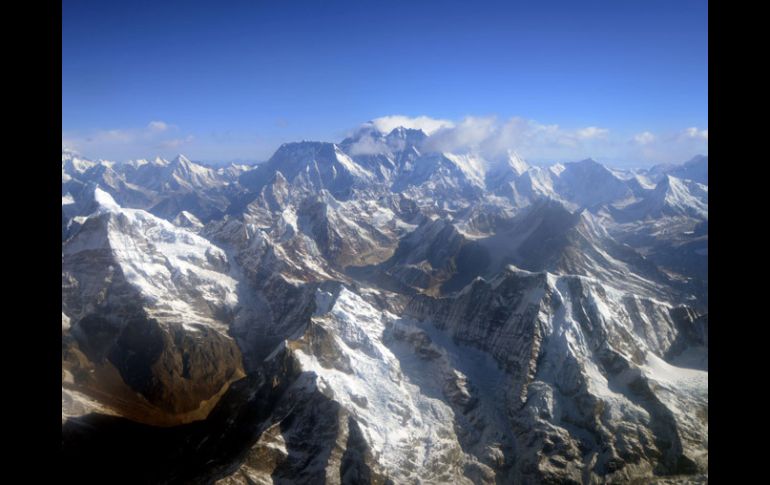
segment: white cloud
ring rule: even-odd
[[[690,138],[698,138],[708,140],[708,129],[700,130],[696,127],[689,127],[684,130],[683,133],[684,136]]]
[[[168,130],[169,126],[168,124],[162,121],[151,121],[147,126],[148,130],[152,132],[162,132]]]
[[[377,130],[386,134],[398,127],[414,129],[420,129],[429,135],[440,129],[440,128],[453,125],[451,121],[431,118],[426,116],[410,117],[399,115],[394,115],[377,118],[371,121]]]
[[[517,117],[501,121],[493,117],[468,117],[452,126],[439,129],[426,140],[425,148],[438,151],[451,151],[455,152],[474,151],[488,159],[493,160],[511,149],[526,159],[537,162],[572,161],[591,157],[613,166],[639,166],[665,162],[682,162],[697,154],[708,154],[708,129],[689,128],[677,133],[655,133],[647,131],[634,135],[629,139],[619,135],[613,135],[610,129],[593,126],[566,128],[556,124],[544,124],[533,120]]]
[[[357,141],[347,149],[353,155],[373,155],[387,153],[401,148],[391,144],[399,142],[390,140],[391,147],[377,135],[371,132],[371,128],[386,135],[396,128],[401,127],[412,129],[418,129],[429,135],[453,125],[452,121],[432,118],[426,116],[410,117],[399,115],[392,115],[374,119],[360,126],[357,130],[348,133],[348,135],[358,137]]]
[[[425,144],[426,148],[432,151],[444,151],[459,152],[477,149],[484,143],[496,134],[497,124],[495,117],[475,117],[469,116],[457,124],[445,125],[430,135]]]
[[[679,131],[654,133],[647,131],[635,135],[627,141],[625,150],[618,150],[618,156],[624,159],[640,163],[678,163],[688,160],[697,154],[708,154],[708,130],[691,127]]]
[[[351,155],[374,155],[386,153],[390,151],[390,149],[386,144],[381,141],[376,139],[369,134],[364,134],[354,143],[347,149]]]
[[[641,145],[646,145],[655,141],[656,137],[654,134],[648,131],[646,131],[637,134],[633,137],[633,141]]]
[[[588,126],[590,127],[583,128],[576,131],[577,138],[587,139],[604,137],[609,133],[608,129],[592,126]]]
[[[489,158],[495,158],[509,150],[514,150],[526,158],[542,159],[546,158],[573,159],[590,156],[592,147],[606,139],[609,133],[609,129],[592,126],[575,129],[565,129],[556,124],[545,124],[519,117],[513,117],[501,123],[496,117],[475,117],[469,116],[452,126],[439,129],[429,137],[425,144],[425,148],[430,150],[460,152],[472,151],[477,152]]]

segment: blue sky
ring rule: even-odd
[[[281,142],[305,139],[338,141],[362,122],[395,115],[443,120],[443,140],[454,134],[471,145],[492,138],[535,161],[570,161],[588,156],[617,166],[681,161],[708,150],[708,42],[706,1],[615,1],[465,2],[389,1],[109,2],[63,0],[62,143],[90,157],[117,159],[187,154],[191,159],[212,161],[267,159]],[[463,138],[463,126],[476,135]]]

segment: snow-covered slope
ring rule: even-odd
[[[653,190],[648,191],[639,201],[628,206],[619,212],[621,219],[629,220],[650,219],[656,219],[669,216],[686,216],[704,220],[708,220],[708,187],[693,181],[679,179],[670,175],[664,175]]]
[[[62,247],[62,312],[68,319],[72,373],[78,375],[94,365],[98,371],[95,383],[89,375],[73,381],[73,386],[94,390],[105,383],[99,380],[122,380],[122,386],[137,391],[143,414],[149,409],[153,413],[140,418],[153,422],[182,421],[204,417],[230,382],[242,375],[239,349],[227,334],[228,324],[238,305],[236,282],[229,274],[229,263],[224,252],[201,237],[141,210],[121,208],[108,194],[97,187],[93,193],[95,209]],[[125,407],[124,398],[117,397],[112,406]],[[77,357],[81,353],[88,357],[87,364]]]
[[[211,168],[192,162],[181,154],[170,161],[161,159],[141,164],[133,170],[127,172],[128,181],[156,191],[164,191],[195,190],[217,188],[225,184],[225,174]]]

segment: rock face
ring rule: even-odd
[[[67,481],[91,483],[109,477],[111,483],[333,483],[344,484],[653,483],[705,481],[708,476],[708,211],[707,159],[696,159],[683,166],[622,173],[589,160],[550,167],[530,166],[512,152],[492,161],[476,154],[433,153],[423,132],[399,128],[384,134],[368,125],[341,143],[302,142],[283,145],[269,161],[255,167],[206,168],[181,156],[172,161],[95,162],[62,153],[62,439]]]
[[[653,300],[628,295],[584,277],[531,273],[513,269],[489,282],[478,280],[466,288],[457,298],[435,299],[421,295],[410,302],[406,312],[433,322],[457,340],[487,351],[511,377],[507,411],[512,419],[519,450],[530,449],[529,455],[519,457],[515,475],[519,480],[569,478],[577,482],[606,478],[625,481],[655,473],[676,474],[707,467],[707,372],[672,366],[657,356],[669,353],[679,338],[693,343],[699,339],[692,323],[684,323],[677,309]],[[533,440],[541,443],[540,448],[529,445]],[[599,451],[586,455],[588,449]],[[657,418],[662,422],[650,425]]]
[[[269,161],[251,171],[243,173],[240,177],[241,184],[257,193],[271,179],[276,171],[281,171],[286,179],[310,192],[316,192],[324,188],[337,198],[344,199],[349,197],[354,187],[360,187],[374,180],[374,175],[354,161],[335,144],[314,142],[301,142],[282,145]]]
[[[595,207],[626,199],[631,196],[631,189],[604,166],[590,159],[579,162],[565,164],[564,170],[559,174],[554,187],[557,193],[564,198],[582,207]]]

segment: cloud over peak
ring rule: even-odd
[[[490,157],[498,156],[512,149],[529,158],[542,158],[546,157],[561,158],[558,154],[572,151],[575,157],[581,157],[576,151],[581,152],[590,141],[604,138],[609,134],[609,129],[592,126],[576,129],[565,129],[555,124],[545,124],[519,117],[513,117],[502,121],[493,116],[483,117],[468,116],[453,126],[441,128],[426,140],[427,148],[439,151],[474,151]]]
[[[402,115],[392,115],[378,118],[371,120],[371,124],[379,131],[386,134],[390,132],[397,127],[401,127],[413,129],[419,129],[429,135],[444,127],[453,126],[453,122],[446,120],[433,118],[426,116],[410,117]]]
[[[608,128],[593,125],[567,128],[556,124],[547,124],[521,117],[501,119],[495,116],[468,116],[456,121],[435,119],[425,116],[411,118],[401,115],[377,118],[364,126],[373,126],[380,132],[387,133],[399,126],[422,129],[428,136],[418,148],[427,151],[464,153],[473,152],[490,159],[496,159],[513,150],[528,160],[546,162],[577,160],[592,157],[614,165],[672,162],[690,158],[693,153],[707,152],[708,130],[691,127],[678,132],[656,133],[645,131],[630,135],[623,135]],[[352,154],[374,154],[385,153],[390,149],[382,141],[364,132],[351,148]]]

